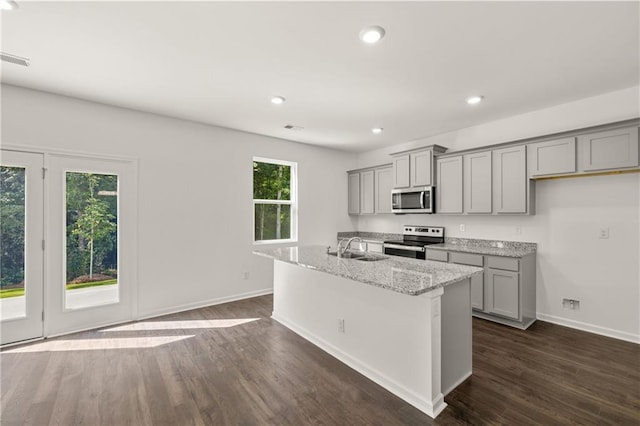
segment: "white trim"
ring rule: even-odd
[[[621,331],[586,323],[541,313],[537,313],[537,319],[559,325],[596,334],[621,340],[633,343],[640,344],[640,335],[636,335],[631,333]]]
[[[377,370],[347,354],[318,336],[304,328],[296,325],[283,316],[273,312],[271,318],[320,348],[348,366],[357,371],[376,383],[433,418],[435,418],[447,405],[444,401],[443,394],[438,392],[434,401],[428,401],[421,395],[417,394],[381,373]]]
[[[156,310],[143,314],[136,319],[138,320],[142,320],[156,317],[171,314],[187,311],[195,309],[227,303],[261,296],[274,293],[272,288],[268,288],[266,289],[259,290],[222,297],[181,305]]]
[[[115,155],[73,150],[55,149],[47,147],[24,145],[16,145],[8,143],[2,143],[2,149],[5,150],[37,153],[60,156],[87,158],[99,158],[103,160],[118,161],[129,162],[133,161],[138,162],[138,158],[136,157]]]

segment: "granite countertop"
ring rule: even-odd
[[[507,241],[481,240],[473,239],[453,238],[445,237],[445,243],[426,246],[429,249],[452,251],[488,255],[519,258],[532,253],[536,252],[537,245],[534,243]]]
[[[327,255],[327,246],[305,246],[301,247],[288,247],[253,251],[254,254],[316,270],[405,294],[416,296],[459,281],[465,279],[482,272],[482,268],[433,261],[413,259],[395,256],[385,256],[387,259],[370,262]]]

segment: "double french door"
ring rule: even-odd
[[[76,331],[129,320],[135,317],[136,295],[135,275],[136,243],[136,183],[135,162],[130,160],[22,152],[2,150],[0,160],[0,214],[1,236],[0,259],[0,341],[4,344]]]

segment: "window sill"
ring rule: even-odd
[[[264,240],[254,241],[253,244],[255,246],[270,246],[283,245],[281,246],[294,245],[298,243],[297,239],[289,239],[285,240],[283,239],[281,240]]]

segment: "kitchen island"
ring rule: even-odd
[[[255,251],[254,254],[274,258],[274,306],[272,318],[279,322],[430,416],[435,418],[446,406],[444,396],[471,375],[471,326],[470,277],[483,272],[481,268],[391,256],[371,262],[328,255],[326,247],[308,246]]]

